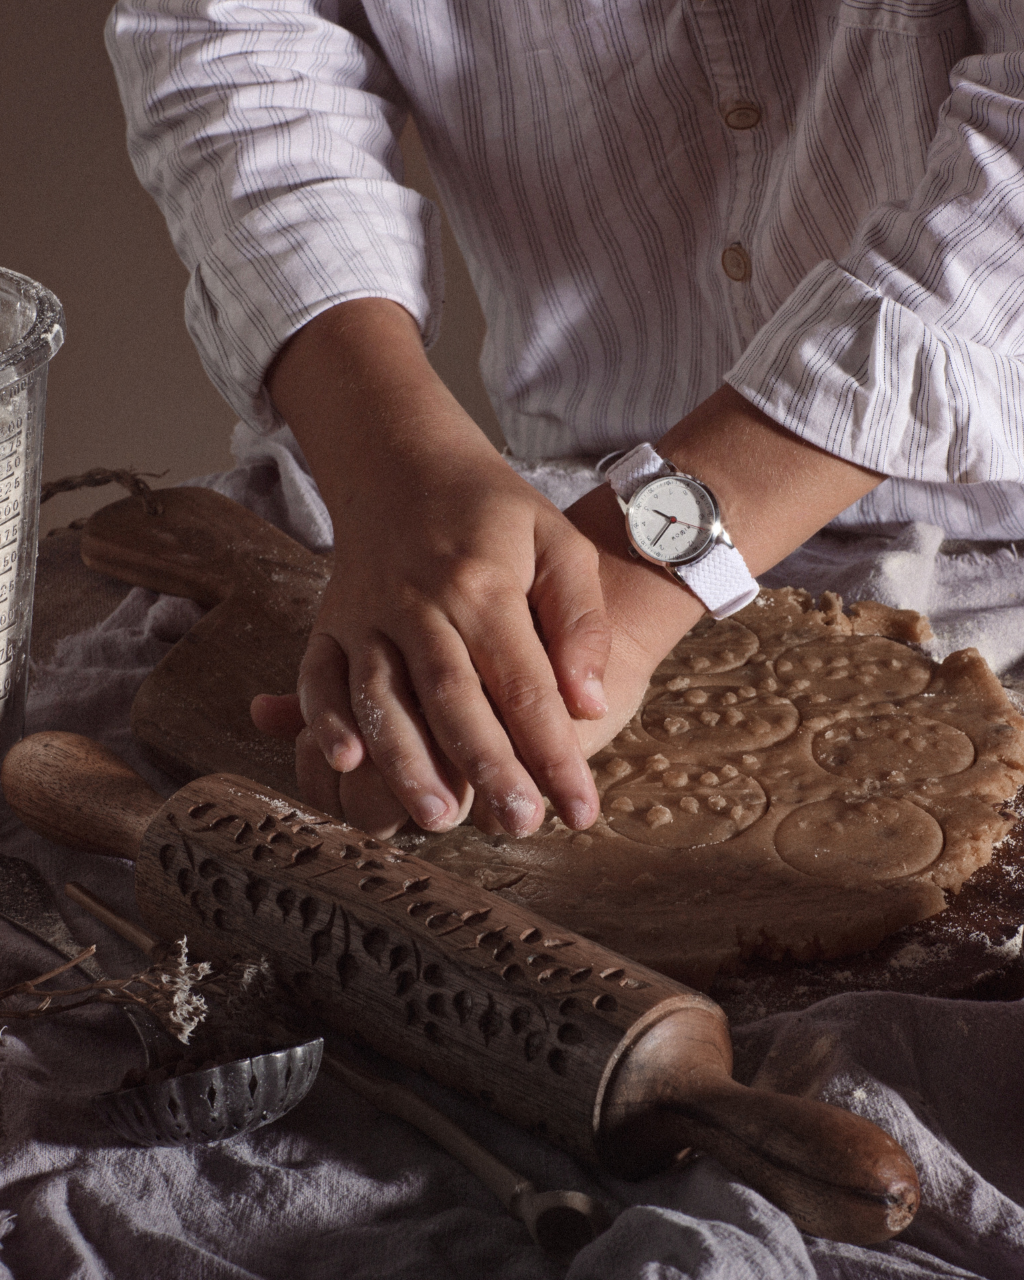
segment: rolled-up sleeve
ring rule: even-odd
[[[239,415],[258,428],[280,425],[263,385],[267,369],[285,341],[313,317],[337,303],[361,297],[388,297],[414,316],[428,345],[437,332],[443,289],[437,213],[430,203],[403,185],[397,138],[406,113],[405,97],[375,45],[360,8],[333,0],[119,0],[107,23],[107,41],[127,119],[129,151],[136,173],[167,219],[175,247],[191,274],[186,297],[186,322],[211,379]]]
[[[864,219],[842,260],[820,262],[798,285],[725,376],[729,383],[779,423],[831,453],[888,475],[930,482],[1024,481],[1024,9],[1015,4],[970,4],[978,52],[956,62],[928,154],[926,171],[910,201],[879,205]]]

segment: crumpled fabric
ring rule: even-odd
[[[611,1227],[565,1267],[546,1256],[482,1184],[424,1136],[322,1075],[302,1104],[274,1124],[219,1145],[181,1149],[134,1149],[104,1130],[89,1104],[93,1094],[115,1087],[141,1054],[127,1021],[115,1010],[95,1009],[40,1022],[9,1022],[0,1038],[0,1278],[24,1280],[453,1280],[922,1280],[927,1277],[1024,1278],[1024,1003],[950,1001],[886,992],[841,995],[805,1010],[734,1027],[737,1077],[745,1083],[833,1102],[874,1120],[903,1144],[921,1174],[924,1204],[913,1225],[896,1240],[867,1249],[803,1236],[786,1216],[707,1157],[632,1185],[590,1169],[426,1078],[375,1058],[365,1063],[418,1091],[541,1189],[570,1188],[595,1194],[621,1210]],[[821,535],[778,572],[813,591],[838,586],[850,600],[871,590],[901,608],[941,595],[939,647],[969,633],[1016,673],[1024,642],[1005,644],[1006,617],[1024,598],[1024,573],[1012,547],[943,553],[935,532],[913,525],[871,547]],[[28,726],[85,732],[121,753],[165,795],[175,786],[148,763],[127,732],[131,699],[147,672],[200,615],[192,602],[135,589],[100,627],[62,641],[49,662],[34,671]],[[62,883],[75,878],[134,919],[131,864],[49,844],[8,818],[0,834],[0,854],[28,859],[46,875],[73,935],[114,975],[130,974],[145,962],[61,894]],[[242,446],[237,470],[201,481],[239,500],[316,548],[330,543],[330,523],[292,445],[272,438],[259,447]],[[53,953],[0,919],[0,982],[13,982],[53,967]]]

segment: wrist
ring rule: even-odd
[[[765,572],[853,502],[875,487],[884,477],[828,453],[783,428],[726,384],[661,437],[655,448],[681,470],[698,478],[714,492],[731,538],[755,575]]]
[[[432,456],[451,457],[456,450],[468,469],[476,454],[497,461],[497,453],[428,363],[415,320],[399,305],[386,299],[364,298],[337,305],[313,319],[287,342],[272,366],[265,383],[273,403],[295,434],[332,516],[344,511],[367,487],[406,465],[421,465]]]
[[[605,475],[624,515],[627,535],[634,556],[659,565],[675,580],[689,588],[715,618],[725,618],[754,600],[759,589],[725,528],[715,494],[698,479],[679,470],[646,442],[618,455],[610,455]]]
[[[782,428],[726,385],[659,439],[654,448],[681,471],[696,477],[713,492],[720,506],[723,524],[753,575],[765,572],[852,502],[874,487],[883,477],[828,454]],[[608,485],[601,485],[570,508],[566,515],[597,545],[601,558],[601,577],[613,635],[620,633],[638,663],[653,668],[706,611],[685,585],[672,581],[660,566],[631,558],[622,513]]]
[[[598,549],[601,583],[613,636],[613,646],[622,649],[624,663],[634,661],[653,670],[656,665],[705,612],[705,607],[686,586],[672,579],[658,565],[631,557],[621,510],[609,486],[605,483],[593,490],[568,509],[566,515]]]

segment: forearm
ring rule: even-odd
[[[466,417],[427,359],[416,323],[404,308],[384,298],[363,298],[339,305],[317,316],[287,343],[268,374],[267,387],[276,409],[285,418],[303,449],[331,515],[349,505],[362,474],[375,468],[377,458],[388,457],[396,468],[427,454],[458,450],[459,462],[469,467],[477,457],[493,460],[495,451],[481,431]]]
[[[185,299],[186,321],[212,381],[245,421],[264,427],[279,426],[265,391],[265,371],[282,343],[329,304],[376,291],[404,305],[427,334],[437,329],[442,301],[437,210],[402,181],[397,141],[406,117],[406,96],[383,53],[368,40],[363,5],[347,0],[119,0],[106,25],[107,42],[125,109],[130,152],[139,179],[164,213],[178,252],[192,276]]]
[[[657,451],[681,469],[706,483],[719,499],[725,526],[755,576],[763,572],[791,552],[838,513],[885,478],[830,455],[781,428],[728,387],[723,387],[656,442]],[[642,695],[643,687],[635,673],[648,673],[706,611],[694,595],[655,565],[630,557],[622,513],[608,485],[602,485],[575,504],[567,514],[599,549],[602,587],[613,640],[605,686],[613,706],[607,724],[622,720],[631,707],[616,706],[617,694],[627,702]],[[596,749],[607,730],[604,722],[577,726],[587,752]]]

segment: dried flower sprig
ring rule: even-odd
[[[204,996],[194,989],[214,973],[212,964],[204,961],[189,965],[187,953],[187,940],[184,936],[176,944],[177,952],[171,951],[149,971],[139,977],[142,983],[151,982],[157,996],[149,1005],[150,1011],[184,1044],[188,1044],[191,1034],[205,1017],[208,1007]]]
[[[145,1008],[184,1045],[208,1013],[208,1003],[199,988],[210,980],[215,971],[208,962],[188,963],[187,940],[182,938],[148,969],[126,978],[101,980],[65,990],[41,990],[42,986],[95,953],[95,947],[87,948],[66,963],[35,978],[18,983],[0,991],[0,1003],[19,997],[35,1001],[35,1006],[27,1009],[3,1009],[4,1019],[36,1018],[65,1012],[91,1004],[118,1004]]]

